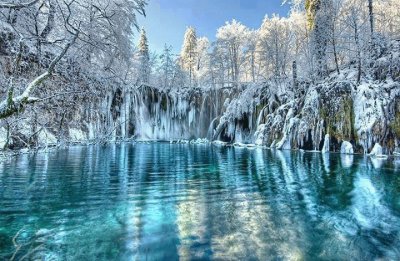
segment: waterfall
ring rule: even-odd
[[[210,138],[211,126],[215,126],[224,109],[223,103],[227,98],[231,98],[236,93],[222,89],[210,90],[182,89],[164,90],[147,86],[134,89],[125,88],[111,91],[106,96],[106,101],[100,110],[102,115],[104,115],[104,120],[99,124],[101,117],[90,116],[88,127],[90,133],[89,137],[93,138],[94,128],[101,129],[99,125],[105,130],[103,135],[108,135],[110,139],[115,139],[119,138],[124,139],[134,138],[138,140],[163,140],[167,141],[174,140],[205,138]]]
[[[321,152],[324,153],[326,153],[330,151],[330,135],[328,134],[325,135],[324,144]]]

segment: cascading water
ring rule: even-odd
[[[185,140],[201,138],[209,138],[210,134],[210,127],[225,110],[224,104],[226,99],[230,99],[235,96],[235,91],[231,89],[220,89],[198,90],[199,89],[162,90],[146,86],[132,90],[118,90],[112,95],[107,98],[107,105],[105,109],[112,113],[107,113],[106,129],[115,131],[110,132],[114,138],[128,139],[133,138],[137,140]]]

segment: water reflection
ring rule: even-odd
[[[373,157],[370,157],[370,160],[372,164],[373,168],[378,169],[382,168],[384,166],[386,159],[377,158]]]
[[[9,259],[16,250],[11,239],[23,228],[18,240],[22,246],[15,256],[20,258],[28,254],[30,258],[77,259],[162,259],[166,260],[213,259],[280,259],[288,260],[309,259],[400,259],[400,237],[400,179],[391,161],[381,161],[379,167],[368,158],[356,156],[313,153],[297,153],[286,151],[253,150],[224,147],[160,144],[122,144],[103,147],[75,147],[47,154],[25,155],[0,163],[0,259]]]
[[[322,153],[322,158],[324,169],[326,173],[330,173],[331,172],[330,163],[330,155],[332,154],[326,153]]]
[[[354,155],[342,154],[340,156],[342,167],[342,168],[347,169],[351,168],[353,166],[354,162]]]

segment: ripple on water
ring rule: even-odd
[[[79,260],[92,259],[106,260],[155,259],[171,260],[182,259],[275,259],[292,260],[337,259],[370,260],[377,259],[400,260],[400,181],[397,164],[389,161],[373,162],[360,156],[327,155],[239,148],[217,148],[209,145],[187,146],[154,143],[150,144],[125,144],[106,147],[73,147],[63,151],[18,157],[0,164],[0,259],[9,259],[16,250],[11,239],[17,234],[16,241],[22,246],[15,257],[20,258],[27,254],[33,259]]]

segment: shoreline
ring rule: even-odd
[[[169,141],[165,140],[137,140],[129,139],[109,141],[82,141],[68,142],[64,144],[52,144],[45,147],[25,148],[14,150],[0,150],[0,160],[23,155],[42,153],[48,153],[79,146],[85,147],[101,145],[101,146],[118,145],[123,143],[138,144],[151,144],[162,143],[174,145],[209,145],[217,147],[232,147],[240,149],[245,149],[252,150],[257,149],[287,152],[294,152],[312,154],[337,154],[345,156],[365,156],[377,160],[393,160],[400,159],[400,155],[381,155],[382,157],[378,157],[367,154],[359,153],[346,154],[339,152],[331,151],[323,153],[317,150],[289,149],[284,149],[270,148],[270,147],[253,144],[235,143],[229,143],[216,140],[217,141],[211,141],[199,138],[194,140],[173,140]]]

